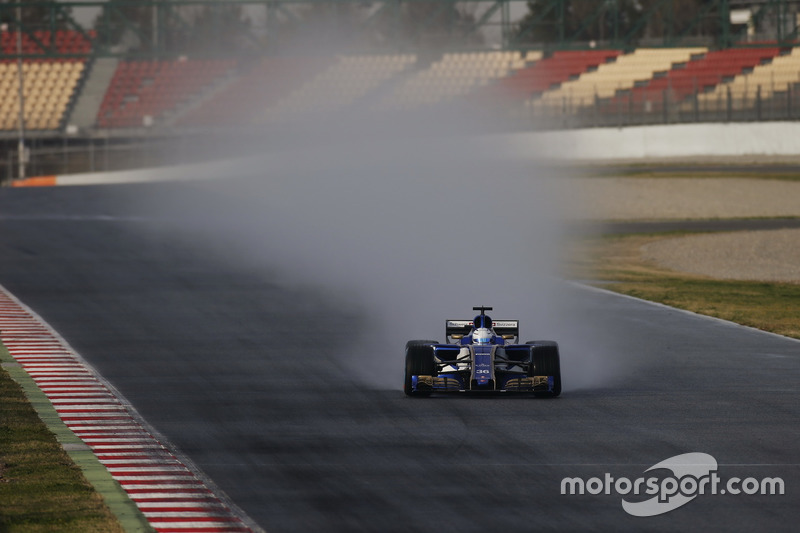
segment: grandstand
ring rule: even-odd
[[[426,68],[420,68],[410,77],[398,84],[375,105],[374,109],[385,110],[400,110],[421,107],[435,104],[465,95],[498,80],[506,77],[525,66],[529,61],[533,62],[541,58],[541,52],[531,52],[528,58],[523,58],[519,52],[509,51],[458,53],[445,53],[439,60],[432,63]]]
[[[792,48],[760,47],[708,51],[704,48],[639,48],[627,53],[616,50],[558,51],[548,55],[540,51],[482,51],[444,54],[425,65],[413,54],[265,57],[249,67],[236,58],[222,59],[127,60],[119,62],[98,106],[92,127],[105,130],[130,130],[144,127],[163,128],[211,128],[266,124],[313,117],[321,113],[343,112],[358,105],[373,111],[405,110],[440,104],[463,102],[466,96],[490,96],[496,101],[524,104],[534,115],[559,114],[578,115],[587,109],[602,113],[628,106],[630,110],[659,109],[668,101],[677,105],[696,100],[705,109],[731,97],[735,110],[752,107],[757,90],[762,101],[792,90],[800,80],[800,55]],[[57,134],[65,128],[92,64],[91,56],[81,59],[36,59],[23,62],[25,115],[26,129]],[[17,132],[19,105],[19,76],[16,61],[0,62],[0,131]]]
[[[568,127],[710,120],[792,119],[800,115],[800,63],[797,22],[788,15],[800,13],[800,0],[748,3],[752,20],[745,29],[733,27],[724,17],[712,20],[719,34],[699,36],[697,29],[716,11],[705,9],[689,16],[686,28],[664,33],[662,43],[645,43],[635,29],[659,14],[654,7],[628,33],[617,31],[613,40],[589,41],[592,24],[579,20],[580,32],[556,31],[557,40],[527,41],[505,17],[501,21],[503,40],[496,44],[474,38],[475,32],[490,26],[493,14],[504,10],[489,9],[476,18],[469,41],[425,47],[420,42],[392,41],[394,34],[382,33],[378,45],[352,49],[318,46],[286,51],[267,43],[262,49],[235,50],[217,46],[209,56],[185,51],[179,33],[149,34],[138,26],[140,19],[118,20],[124,13],[99,1],[96,8],[104,11],[89,29],[69,15],[70,2],[45,3],[52,11],[39,20],[24,22],[20,34],[13,24],[0,33],[0,138],[16,140],[20,129],[32,143],[66,143],[78,138],[93,146],[101,139],[179,138],[185,134],[282,125],[298,120],[309,122],[358,110],[379,115],[457,104],[466,113],[477,110],[515,119],[512,127]],[[189,2],[165,1],[150,15],[167,17],[154,30],[167,32]],[[380,8],[364,21],[370,31],[385,32],[387,22],[379,23]],[[0,17],[9,21],[8,7],[0,4]],[[556,9],[564,0],[542,0]],[[124,39],[118,34],[127,32],[135,38]]]
[[[684,64],[694,55],[704,52],[704,49],[681,48],[661,48],[659,49],[637,49],[628,54],[620,54],[610,61],[600,64],[596,69],[582,73],[575,79],[567,81],[556,88],[545,92],[539,98],[528,101],[529,106],[536,108],[554,108],[561,109],[565,104],[570,109],[577,109],[594,105],[597,100],[612,98],[619,91],[631,90],[637,83],[643,84],[649,83],[658,72],[670,71],[674,66]]]
[[[105,96],[98,112],[96,124],[101,128],[115,128],[140,127],[161,119],[169,112],[201,93],[216,81],[225,76],[235,67],[235,60],[193,60],[182,59],[175,61],[126,61],[120,63],[109,85]]]
[[[50,31],[46,30],[37,30],[31,33],[24,33],[20,34],[21,42],[21,50],[23,54],[33,56],[46,54],[51,51],[59,55],[89,55],[92,48],[91,40],[96,37],[96,33],[92,30],[83,31],[67,30]],[[2,31],[0,35],[0,49],[3,55],[12,56],[17,55],[17,39],[18,35],[16,31]]]
[[[31,130],[56,132],[62,127],[66,112],[78,88],[86,67],[91,46],[88,35],[74,31],[37,31],[31,34],[12,32],[2,32],[0,39],[0,49],[3,55],[11,55],[15,53],[19,36],[22,53],[43,54],[50,49],[63,57],[26,60],[21,65],[23,84],[22,101],[20,99],[20,74],[17,62],[7,59],[0,61],[0,131],[17,131],[21,102],[23,102],[26,127]],[[71,58],[75,54],[79,58]]]
[[[538,96],[552,89],[556,89],[564,83],[576,78],[588,71],[597,69],[600,65],[613,61],[622,53],[618,50],[584,50],[582,51],[556,51],[551,56],[535,62],[529,66],[505,78],[501,79],[494,89],[499,95],[511,98],[524,99],[534,96]]]
[[[351,106],[358,100],[413,66],[416,61],[416,56],[412,54],[348,56],[336,58],[328,68],[284,98],[263,111],[268,121],[278,121],[321,113],[328,113]]]
[[[713,92],[725,81],[770,61],[779,53],[779,49],[772,47],[765,48],[733,49],[707,52],[694,51],[690,61],[676,64],[662,76],[646,81],[631,89],[629,94],[617,97],[611,104],[616,105],[618,101],[623,100],[628,104],[661,108],[665,101],[680,103],[692,97],[703,98],[709,91]]]
[[[791,90],[793,86],[800,83],[800,48],[793,48],[767,62],[761,62],[738,73],[731,79],[718,84],[711,90],[698,95],[699,104],[702,108],[716,110],[727,104],[730,93],[731,105],[739,109],[753,108],[760,99],[771,99],[778,93],[786,93]]]
[[[23,93],[24,109],[27,127],[33,130],[58,130],[62,123],[63,117],[72,98],[85,67],[85,63],[81,61],[65,62],[26,62],[22,66],[26,81]],[[16,63],[0,63],[0,129],[17,131],[20,103],[18,70]]]
[[[287,97],[326,68],[332,60],[322,57],[293,56],[291,57],[265,57],[249,68],[243,68],[239,74],[204,101],[198,102],[177,118],[176,122],[179,127],[197,128],[212,127],[230,127],[253,124],[268,109]]]

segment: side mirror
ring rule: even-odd
[[[515,338],[515,336],[513,335],[502,335],[502,338],[505,340],[510,340]]]
[[[456,340],[459,340],[463,338],[463,335],[459,334],[455,334],[451,336],[451,337]]]

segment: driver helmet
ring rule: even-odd
[[[479,328],[473,331],[473,344],[486,345],[491,343],[494,336],[491,330],[487,328]]]

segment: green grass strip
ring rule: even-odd
[[[32,533],[57,531],[71,533],[153,532],[152,528],[143,514],[88,447],[61,420],[52,404],[30,376],[13,358],[2,343],[0,343],[0,462],[0,531]]]
[[[800,284],[793,283],[740,280],[723,280],[669,270],[642,258],[641,246],[666,238],[673,238],[683,232],[670,232],[661,234],[640,234],[605,236],[590,238],[578,243],[572,253],[569,268],[573,279],[582,279],[608,290],[741,324],[788,337],[800,339]]]

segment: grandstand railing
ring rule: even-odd
[[[732,122],[800,120],[800,84],[793,84],[783,91],[776,91],[767,99],[763,95],[767,91],[756,85],[749,93],[735,94],[728,88],[716,93],[714,98],[703,98],[704,92],[697,91],[685,98],[675,98],[669,88],[652,95],[650,99],[634,100],[632,91],[618,97],[611,102],[596,99],[594,104],[577,108],[567,95],[563,97],[561,105],[544,108],[528,108],[524,110],[525,120],[532,127],[542,129],[560,129],[602,127],[618,127],[708,122]]]

